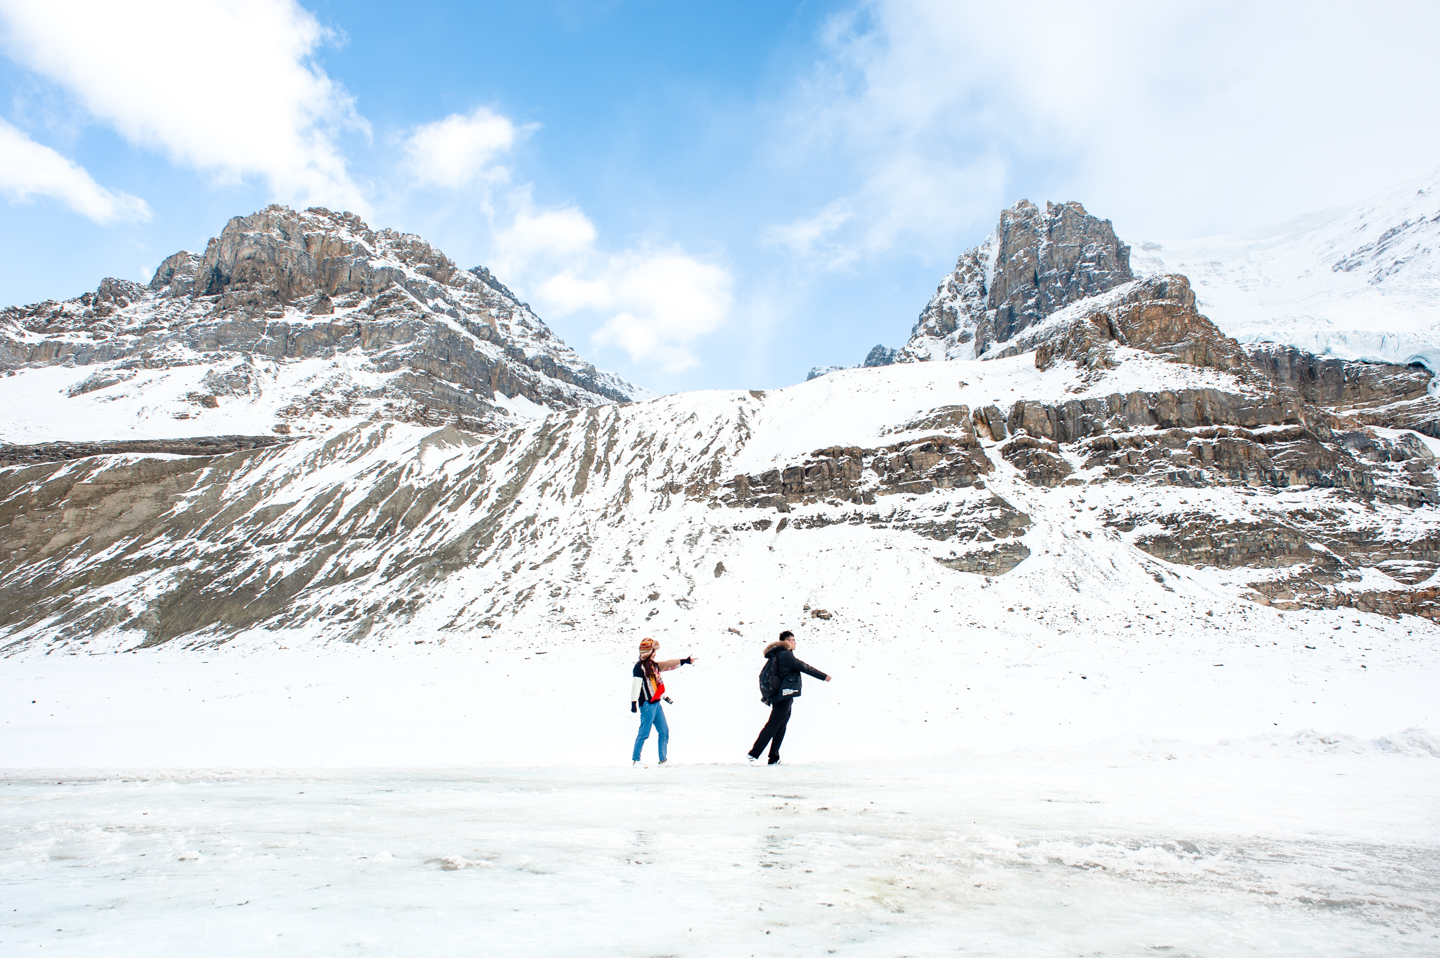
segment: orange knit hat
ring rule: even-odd
[[[648,651],[653,651],[658,649],[659,643],[657,639],[647,637],[641,640],[639,647],[639,651],[643,652]]]

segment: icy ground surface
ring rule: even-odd
[[[1301,739],[1231,746],[1122,748],[881,763],[838,763],[757,768],[728,766],[344,773],[71,775],[31,773],[0,778],[0,950],[7,954],[199,955],[950,955],[1391,956],[1440,954],[1440,760],[1420,750]]]
[[[131,654],[15,656],[0,663],[0,785],[0,955],[823,955],[1396,956],[1440,954],[1440,754],[1436,642],[1416,621],[1309,611],[1282,620],[1268,609],[1184,638],[1031,631],[1018,605],[1011,626],[970,632],[926,629],[922,617],[888,643],[817,625],[799,626],[801,656],[835,675],[832,683],[807,682],[777,769],[739,764],[766,713],[754,696],[760,637],[665,639],[662,655],[701,654],[699,664],[669,674],[672,768],[627,766],[635,725],[626,703],[633,648],[623,635],[586,642],[544,635],[483,648],[423,645],[384,649],[147,651]]]

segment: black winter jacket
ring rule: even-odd
[[[808,674],[815,678],[823,680],[827,678],[826,674],[797,658],[791,650],[777,646],[765,652],[766,658],[773,658],[779,675],[780,697],[785,698],[799,696],[801,692],[801,673]]]

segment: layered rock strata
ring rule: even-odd
[[[261,396],[284,396],[274,420],[280,431],[315,431],[316,420],[364,417],[440,424],[451,421],[483,432],[506,428],[519,421],[507,400],[521,399],[539,412],[631,400],[643,391],[585,362],[483,267],[465,271],[417,236],[370,228],[353,214],[272,206],[253,215],[233,218],[201,255],[182,252],[165,259],[148,285],[109,278],[80,298],[0,310],[0,370],[9,374],[54,366],[91,368],[67,389],[68,399],[110,399],[138,386],[129,382],[146,371],[210,367],[197,388],[178,398],[174,418],[213,419],[204,410],[257,403]],[[309,360],[314,368],[300,383],[287,383],[287,369]]]
[[[102,442],[60,442],[26,445],[0,445],[0,465],[19,465],[72,460],[97,456],[126,455],[148,455],[213,456],[268,447],[290,441],[282,437],[272,436],[209,436],[174,440],[138,440]]]

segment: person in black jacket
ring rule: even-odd
[[[769,747],[768,765],[772,765],[780,762],[779,751],[785,735],[794,699],[801,694],[801,680],[802,672],[830,683],[832,677],[798,659],[794,654],[796,641],[793,633],[787,630],[781,633],[778,640],[764,648],[764,658],[773,659],[778,676],[779,695],[771,701],[771,714],[748,754],[751,764],[756,764],[768,743]]]

